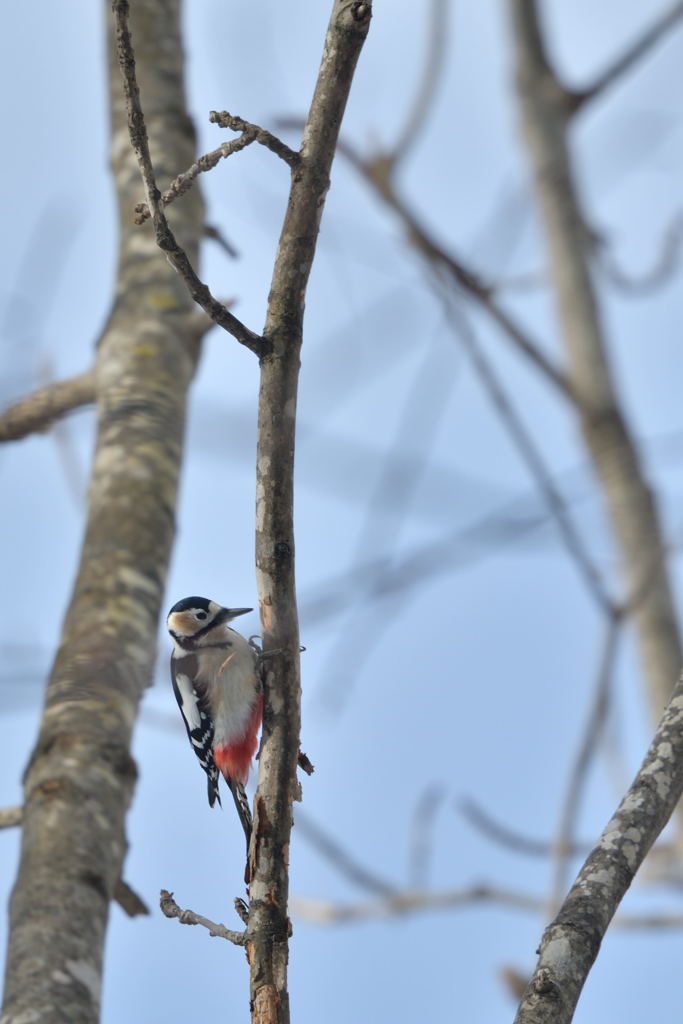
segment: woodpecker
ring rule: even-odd
[[[228,625],[231,620],[252,610],[248,608],[225,608],[213,601],[194,596],[183,599],[172,607],[167,618],[167,627],[174,645],[171,661],[171,674],[174,693],[182,714],[190,742],[207,776],[209,804],[221,803],[218,785],[219,770],[232,793],[249,848],[252,824],[251,813],[244,788],[257,746],[257,734],[262,721],[263,703],[255,652],[247,640]]]

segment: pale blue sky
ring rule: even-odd
[[[395,884],[407,884],[412,816],[421,793],[437,782],[447,795],[436,824],[430,882],[438,890],[485,882],[545,896],[551,867],[493,845],[457,816],[453,802],[468,795],[505,823],[538,838],[553,836],[562,792],[586,715],[601,641],[601,621],[550,525],[531,530],[516,544],[488,539],[444,544],[453,561],[406,590],[373,600],[350,588],[331,618],[320,611],[329,582],[375,557],[395,562],[490,515],[537,516],[543,507],[521,462],[473,375],[396,223],[340,159],[335,168],[307,303],[297,459],[297,557],[302,620],[305,749],[318,769],[304,784],[305,810],[360,859]],[[85,369],[108,308],[116,258],[112,196],[108,170],[102,4],[73,0],[57,6],[28,2],[6,10],[0,62],[4,110],[1,400],[20,394],[48,375],[65,376]],[[141,774],[129,823],[126,877],[152,906],[152,917],[130,922],[115,905],[108,939],[103,1021],[139,1024],[212,1018],[248,1020],[247,970],[241,953],[204,933],[161,918],[157,890],[172,888],[179,903],[237,928],[231,900],[240,892],[242,840],[232,809],[209,811],[203,780],[180,725],[166,673],[167,643],[161,636],[157,685],[147,694],[134,746]],[[497,977],[503,964],[529,971],[543,924],[537,916],[490,907],[326,928],[295,918],[291,960],[293,1021],[345,1024],[350,1020],[508,1022],[515,1010]],[[450,54],[445,82],[420,142],[400,174],[401,191],[440,238],[498,276],[542,268],[542,261],[516,125],[505,4],[452,3]],[[60,443],[45,435],[0,450],[5,595],[2,618],[0,807],[20,801],[20,774],[35,736],[41,691],[71,585],[80,538],[94,417],[86,412],[67,421]],[[176,546],[165,605],[194,592],[234,605],[256,605],[253,567],[253,461],[257,368],[253,355],[217,329],[209,335],[193,395]],[[575,144],[586,203],[596,227],[613,237],[620,262],[635,274],[655,261],[661,234],[681,205],[681,29],[577,125]],[[208,122],[209,109],[226,109],[271,128],[279,115],[305,112],[316,73],[330,4],[198,0],[187,11],[188,86],[202,152],[226,136]],[[681,537],[681,286],[677,280],[641,300],[605,289],[603,302],[618,379],[676,543]],[[259,331],[286,193],[287,171],[271,154],[253,147],[216,169],[205,183],[211,216],[241,253],[235,262],[207,245],[202,271],[217,294],[236,297],[239,317]],[[363,151],[396,138],[416,82],[426,33],[419,4],[379,0],[342,132]],[[576,1014],[578,1024],[670,1018],[683,949],[682,934],[609,934]],[[571,416],[480,315],[471,320],[556,475],[576,502],[577,521],[602,568],[614,565]],[[553,0],[545,5],[554,48],[571,84],[588,80],[667,5],[653,0]],[[623,736],[626,773],[638,765],[647,737],[631,641],[621,645],[615,729]],[[351,902],[365,898],[294,834],[292,888],[297,896]],[[592,780],[579,831],[588,839],[605,823],[619,796],[602,758]],[[549,301],[542,291],[505,299],[548,350],[559,356]],[[18,835],[0,833],[0,873],[6,900],[16,866]],[[671,892],[635,889],[629,907],[679,909]],[[397,467],[390,494],[376,498],[389,459]],[[243,621],[245,633],[258,629],[254,615]]]

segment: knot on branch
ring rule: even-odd
[[[551,970],[542,967],[537,973],[533,980],[532,985],[534,992],[545,997],[551,997],[559,1000],[560,994],[558,984],[554,981]]]
[[[371,4],[362,0],[356,0],[352,7],[351,12],[353,19],[360,24],[365,24],[371,18]]]
[[[278,541],[275,545],[274,551],[276,560],[282,562],[291,559],[291,545],[286,541]]]

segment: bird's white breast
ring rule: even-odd
[[[254,705],[259,696],[259,690],[255,664],[255,653],[245,638],[225,624],[211,634],[210,643],[229,642],[231,646],[219,647],[203,646],[198,649],[199,661],[199,682],[205,687],[214,723],[214,746],[228,744],[241,738],[251,717]]]

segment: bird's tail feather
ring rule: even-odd
[[[243,785],[240,782],[226,777],[226,781],[231,791],[240,820],[245,834],[246,844],[247,862],[245,870],[245,881],[248,885],[250,880],[249,855],[249,849],[252,831],[252,816],[247,796]]]
[[[225,779],[232,793],[238,815],[244,831],[247,845],[247,849],[251,838],[252,826],[252,817],[250,807],[244,787],[240,782],[230,779]]]
[[[217,801],[222,807],[218,783],[219,775],[216,769],[212,771],[207,771],[208,795],[209,806],[212,808]]]

